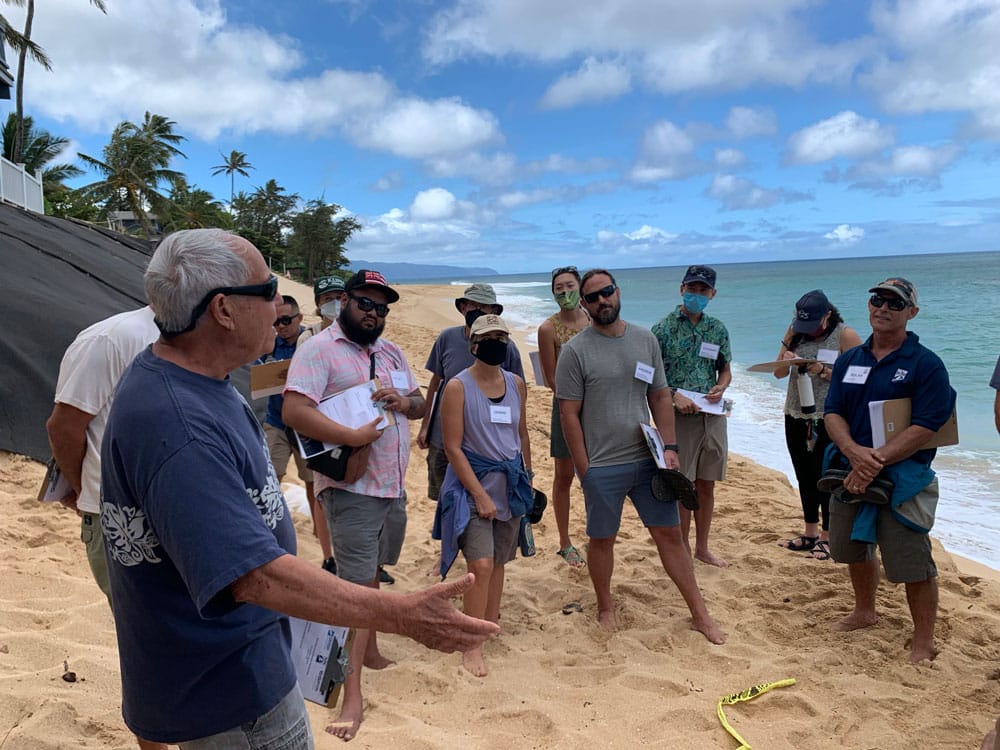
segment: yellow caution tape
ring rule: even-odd
[[[768,683],[763,683],[733,694],[720,698],[717,705],[717,715],[724,728],[740,745],[739,750],[752,750],[750,746],[728,722],[723,709],[723,705],[731,705],[753,699],[775,688],[791,686],[796,682],[794,678],[790,678]]]

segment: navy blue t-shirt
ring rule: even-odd
[[[848,423],[852,439],[861,446],[872,447],[872,432],[868,403],[875,401],[906,398],[912,399],[911,424],[937,431],[948,421],[955,407],[956,395],[950,385],[947,371],[942,361],[936,354],[919,343],[918,335],[907,331],[906,339],[900,348],[877,361],[871,351],[872,338],[842,354],[835,362],[825,405],[825,412],[839,415]],[[845,383],[844,379],[851,367],[870,368],[864,383]],[[915,460],[928,464],[934,459],[935,450],[921,450],[912,455]]]
[[[246,573],[297,548],[294,529],[261,430],[252,411],[230,382],[196,374],[159,358],[149,348],[137,356],[120,381],[102,444],[102,521],[121,662],[124,719],[131,730],[145,739],[173,743],[208,736],[252,720],[273,708],[297,681],[291,660],[288,618],[274,611],[232,601],[228,586]]]

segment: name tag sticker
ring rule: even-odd
[[[393,370],[395,371],[391,371],[391,379],[392,387],[405,393],[409,390],[409,379],[407,373],[404,371]]]
[[[844,376],[842,382],[852,384],[863,384],[867,381],[871,368],[863,366],[849,366]]]
[[[836,360],[840,353],[836,350],[826,349],[819,349],[816,358],[821,362],[832,365]]]
[[[716,360],[718,358],[720,350],[720,345],[706,342],[701,344],[698,356],[712,360]]]
[[[512,420],[511,414],[511,410],[509,406],[495,405],[490,405],[490,419],[492,423],[501,424],[511,424]]]
[[[653,384],[654,368],[650,365],[640,362],[636,362],[634,377],[648,384]]]

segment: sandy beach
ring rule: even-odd
[[[845,567],[781,550],[775,543],[802,530],[798,497],[783,475],[731,454],[728,480],[718,485],[713,539],[716,551],[731,564],[727,570],[696,563],[696,574],[711,612],[729,636],[726,645],[714,646],[688,628],[688,610],[660,566],[650,539],[627,504],[619,538],[613,587],[619,606],[619,632],[609,635],[598,628],[593,590],[586,572],[572,570],[557,556],[558,536],[550,514],[534,529],[538,555],[508,565],[501,636],[485,647],[490,676],[479,680],[462,669],[460,656],[439,654],[398,636],[380,636],[381,650],[398,664],[380,672],[365,671],[366,718],[352,748],[737,748],[715,714],[718,699],[756,685],[794,677],[796,684],[726,708],[729,723],[757,750],[792,748],[975,748],[1000,711],[1000,578],[996,571],[952,556],[935,541],[935,557],[940,571],[939,656],[932,664],[909,665],[905,645],[911,628],[903,587],[883,582],[879,592],[880,623],[860,632],[832,633],[829,624],[851,609],[852,597]],[[3,512],[0,605],[0,749],[129,748],[134,743],[121,718],[118,655],[110,610],[89,573],[75,513],[34,501],[44,467],[24,457],[0,453],[0,506]],[[452,303],[456,286],[405,286],[388,320],[385,336],[403,347],[422,386],[430,379],[422,365],[439,330],[462,322]],[[414,440],[407,480],[409,526],[393,589],[406,591],[425,586],[439,547],[429,536],[434,506],[427,498],[425,458]],[[528,411],[537,484],[548,492],[553,471],[548,456],[549,390],[530,384]],[[317,748],[337,748],[342,742],[322,731],[337,710],[308,704]],[[300,556],[318,564],[322,555],[305,516],[296,515]],[[582,493],[575,484],[570,529],[578,546],[585,542]],[[312,312],[312,289],[282,280],[282,287]],[[583,611],[563,615],[564,604],[581,603]],[[78,676],[75,682],[63,681],[64,664]]]

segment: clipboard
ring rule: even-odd
[[[881,448],[911,425],[912,401],[908,398],[869,402],[869,414],[871,419],[873,448]],[[948,420],[919,450],[924,450],[959,444],[957,418],[957,411],[954,409]]]
[[[250,382],[251,398],[255,400],[268,396],[282,394],[285,385],[291,359],[273,361],[257,365],[253,365],[250,369]]]
[[[73,492],[72,487],[57,465],[54,458],[50,458],[47,464],[46,473],[40,486],[37,496],[37,500],[41,502],[58,502]]]
[[[822,361],[817,359],[810,359],[796,358],[794,359],[786,359],[760,363],[752,365],[746,369],[750,372],[773,372],[777,369],[802,365],[809,365]]]

